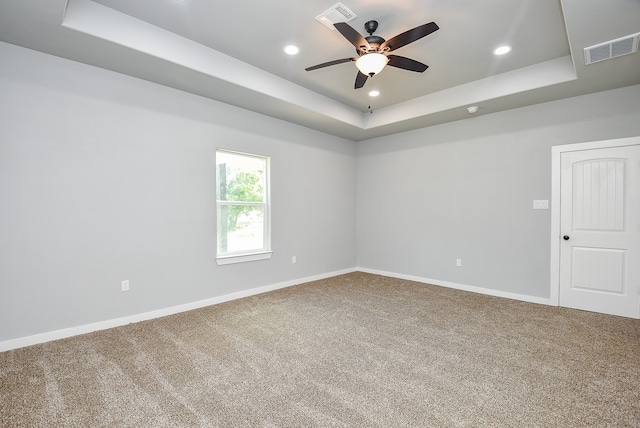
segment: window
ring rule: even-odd
[[[219,150],[216,153],[217,183],[217,264],[225,264],[264,259],[271,257],[270,243],[269,170],[269,157]]]

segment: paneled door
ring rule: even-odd
[[[613,147],[561,153],[560,200],[560,274],[559,302],[561,306],[635,318],[640,318],[640,144],[620,147]]]

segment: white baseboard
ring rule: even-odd
[[[482,294],[534,303],[547,305],[551,305],[550,299],[546,298],[507,292],[497,290],[474,286],[443,281],[427,278],[390,272],[358,267],[357,271],[391,277],[440,286],[466,291]]]
[[[502,291],[409,275],[358,267],[283,282],[242,291],[198,301],[114,319],[58,330],[0,342],[0,352],[6,351],[97,331],[162,317],[200,308],[289,287],[299,284],[328,278],[357,271],[441,286],[466,291],[540,304],[551,305],[550,299]]]
[[[283,282],[242,291],[198,301],[114,319],[58,330],[0,342],[0,352],[6,351],[88,333],[162,317],[200,308],[272,291],[304,283],[332,277],[357,271],[352,268]]]

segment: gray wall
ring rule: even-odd
[[[0,42],[0,292],[0,341],[132,315],[241,291],[355,267],[355,143],[137,79],[13,46]],[[220,147],[272,156],[272,241],[274,253],[272,260],[224,266],[216,266],[215,195],[215,148]],[[131,292],[121,293],[119,282],[130,279]],[[298,263],[290,263],[295,254]]]
[[[640,86],[529,107],[362,142],[357,144],[264,116],[126,76],[0,43],[0,328],[0,341],[128,316],[254,288],[359,267],[539,297],[549,296],[550,211],[532,211],[532,199],[550,199],[550,147],[554,145],[640,135]],[[251,152],[272,156],[273,254],[272,260],[225,266],[215,265],[215,147]],[[131,292],[121,293],[119,281],[131,280]],[[455,268],[455,258],[463,259],[463,267]],[[290,264],[294,254],[299,263]]]
[[[532,210],[533,199],[551,199],[551,146],[556,145],[619,138],[640,135],[640,85],[503,112],[358,143],[357,161],[357,254],[359,267],[374,270],[548,299],[550,290],[550,210]],[[455,267],[456,258],[462,259],[462,267]]]

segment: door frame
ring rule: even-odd
[[[640,136],[624,138],[571,144],[552,146],[551,195],[551,249],[550,272],[550,295],[549,304],[553,306],[559,306],[560,274],[560,248],[561,232],[560,228],[561,220],[560,203],[561,157],[562,153],[588,150],[629,146],[636,145],[640,145]]]

